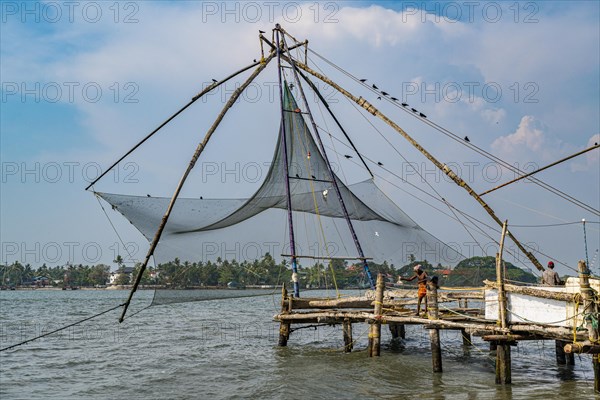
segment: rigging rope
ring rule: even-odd
[[[471,143],[466,142],[456,134],[426,118],[420,117],[385,96],[381,97],[408,114],[418,119],[458,143],[493,161],[512,171],[521,175],[527,174],[509,163],[490,153]],[[600,217],[600,211],[567,194],[539,179],[531,176],[527,177],[527,179],[541,187],[583,209]],[[326,58],[316,52],[312,49],[308,50],[343,74],[365,87],[372,92],[379,94],[376,90],[360,80],[353,75]]]
[[[500,230],[459,209],[450,204],[448,205],[469,220],[473,224],[472,228],[477,229],[483,235],[498,244],[498,241],[488,234],[483,231],[474,221],[499,234]],[[452,219],[457,219],[436,207],[419,198],[382,176],[377,174],[374,175],[420,201]],[[577,269],[568,265],[565,261],[562,261],[555,257],[549,255],[529,245],[524,243],[523,246],[535,252],[553,260],[557,263],[573,271],[577,272]],[[437,201],[442,201],[429,193],[402,178],[390,170],[382,166],[378,166],[382,169],[401,181],[411,186]],[[515,260],[521,262],[519,257],[508,248],[504,250],[509,254],[512,255]],[[524,264],[520,264],[539,276],[540,272],[536,270],[532,270]],[[365,159],[374,164],[376,164],[376,162],[367,156],[362,154]],[[333,137],[334,139],[346,146],[347,146],[344,142],[334,136]],[[360,165],[354,161],[350,160],[352,162],[360,167]]]
[[[1,352],[26,344],[39,339],[53,334],[64,330],[71,327],[78,325],[82,323],[98,317],[116,309],[125,306],[125,302],[116,306],[104,311],[81,320],[62,327],[52,331],[24,341],[8,346],[4,348],[0,349],[0,353]]]

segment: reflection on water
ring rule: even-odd
[[[0,354],[0,398],[181,398],[256,398],[267,399],[326,398],[363,399],[368,398],[485,399],[509,399],[593,397],[591,358],[587,356],[575,357],[575,366],[556,365],[553,342],[522,342],[512,350],[513,385],[504,387],[494,384],[494,355],[480,338],[473,338],[474,347],[463,347],[460,331],[441,331],[444,373],[432,374],[428,332],[417,326],[406,326],[406,339],[392,340],[388,328],[382,328],[382,357],[367,358],[368,328],[366,324],[354,324],[353,329],[355,344],[353,353],[343,354],[343,339],[340,325],[293,331],[287,348],[277,347],[278,325],[271,320],[281,307],[279,295],[272,296],[153,306],[121,324],[117,323],[120,310],[46,338]],[[37,291],[0,291],[0,346],[4,347],[75,321],[122,303],[128,293],[124,291]],[[131,311],[140,310],[152,301],[152,291],[139,291]]]

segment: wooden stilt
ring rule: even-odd
[[[343,323],[342,326],[344,342],[344,352],[351,352],[353,348],[352,329],[352,324],[350,320],[351,319],[346,318]]]
[[[400,325],[395,323],[392,323],[388,324],[389,329],[392,336],[392,339],[397,339],[399,336],[399,327]]]
[[[600,376],[600,355],[596,354],[592,356],[592,360],[594,373],[594,389],[596,393],[600,392],[600,386],[598,377]]]
[[[504,239],[507,232],[507,221],[504,221],[500,242],[499,251],[496,255],[496,266],[499,314],[498,314],[500,326],[504,329],[508,327],[507,300],[504,284],[505,279],[503,271],[502,260],[502,255],[504,244]],[[496,357],[496,384],[510,384],[512,380],[511,375],[511,345],[512,343],[508,341],[497,342]]]
[[[286,347],[289,338],[290,332],[290,322],[281,322],[280,324],[278,345],[282,347]],[[286,314],[290,312],[292,304],[292,300],[288,298],[287,290],[284,283],[282,290],[282,301],[281,306],[282,310],[282,314]]]
[[[511,384],[511,345],[505,342],[497,345],[496,356],[496,384]]]
[[[468,334],[464,328],[460,330],[462,338],[463,346],[472,346],[471,336],[469,333]]]
[[[574,366],[575,364],[575,358],[573,353],[568,353],[570,354],[566,354],[566,364],[570,366]]]
[[[584,260],[580,260],[578,264],[579,275],[580,281],[579,280],[581,296],[583,301],[584,319],[584,323],[588,331],[588,338],[592,348],[600,348],[597,344],[598,342],[599,335],[597,323],[593,325],[593,320],[598,321],[599,313],[594,298],[594,290],[590,287],[589,280],[589,274],[590,272]],[[592,357],[594,376],[594,388],[596,393],[600,393],[600,361],[596,352]]]
[[[431,346],[433,372],[442,372],[442,361],[439,329],[430,329],[429,331]],[[438,309],[437,286],[437,281],[432,281],[428,283],[428,311],[430,319],[437,320],[439,317]]]
[[[405,339],[406,335],[405,325],[404,324],[394,323],[390,323],[389,326],[391,334],[393,339],[402,338],[400,339]]]
[[[556,361],[558,365],[566,365],[566,354],[564,350],[565,343],[564,341],[556,340],[555,343]]]
[[[369,356],[371,357],[380,355],[380,342],[381,324],[380,320],[382,312],[383,296],[385,287],[384,282],[383,275],[378,274],[377,280],[374,313],[376,321],[372,322],[370,326],[369,341]]]

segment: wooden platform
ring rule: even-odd
[[[471,336],[477,336],[490,343],[490,349],[496,349],[496,382],[502,384],[511,384],[510,346],[522,340],[554,340],[556,344],[556,359],[559,364],[572,364],[574,360],[573,353],[594,354],[592,359],[595,376],[595,385],[600,387],[598,380],[600,373],[598,333],[589,315],[598,317],[595,293],[590,287],[587,276],[580,273],[581,289],[579,293],[541,293],[552,301],[562,301],[567,307],[572,302],[580,304],[581,315],[572,315],[573,322],[564,326],[528,321],[514,321],[486,318],[485,307],[478,308],[468,307],[469,301],[485,302],[484,289],[465,292],[439,292],[436,284],[428,283],[428,312],[415,316],[416,291],[404,291],[401,298],[397,292],[386,291],[382,275],[378,276],[376,291],[361,297],[352,297],[336,299],[314,298],[293,298],[284,287],[282,291],[281,313],[274,316],[274,320],[280,323],[279,346],[286,346],[293,330],[291,325],[315,324],[342,325],[346,353],[353,350],[352,323],[369,323],[368,356],[378,356],[380,352],[380,325],[389,325],[393,338],[404,337],[406,325],[421,325],[430,332],[433,372],[442,372],[442,363],[439,330],[461,330],[464,346],[472,345]],[[504,307],[504,311],[495,314],[507,316],[507,292],[537,294],[536,289],[508,285],[499,287],[488,281],[487,291],[491,288],[497,291],[495,307]],[[571,324],[580,322],[587,328],[574,330]]]

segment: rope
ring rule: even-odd
[[[405,108],[383,95],[382,98],[413,117],[428,125],[458,143],[499,164],[511,171],[524,175],[524,172],[496,156],[470,143],[465,142],[462,138],[445,128],[444,128],[430,120],[419,117]],[[583,209],[596,215],[600,215],[600,211],[546,183],[537,178],[530,176],[527,179],[539,186]],[[350,73],[311,49],[308,50],[343,74],[365,87],[369,90],[379,95],[380,93]]]
[[[112,311],[125,305],[125,303],[123,303],[104,311],[68,325],[62,327],[55,330],[38,336],[4,348],[0,349],[0,353],[1,352],[26,344],[44,337],[48,336],[66,329],[80,324]]]
[[[488,234],[479,226],[475,222],[489,229],[494,232],[499,233],[500,230],[473,216],[448,203],[449,207],[451,207],[467,219],[473,225],[470,229],[475,229],[481,233],[484,236],[498,244],[497,240]],[[413,194],[405,190],[393,182],[380,175],[376,174],[374,175],[405,193],[419,200],[430,207],[452,219],[457,220],[457,218],[443,211],[431,204],[417,197]],[[557,263],[565,267],[574,271],[577,271],[577,269],[568,265],[567,263],[545,253],[523,242],[523,246],[527,248],[531,251],[542,255],[553,260]],[[407,181],[385,167],[380,167],[384,170],[402,182],[409,185],[435,200],[441,202],[442,201],[426,191]],[[522,265],[530,270],[526,265],[520,262],[520,258],[512,252],[508,247],[503,250],[510,255]],[[376,163],[366,155],[364,158],[373,163]],[[539,271],[533,270],[532,273],[540,275]],[[340,139],[333,137],[338,141],[344,144]],[[360,166],[358,163],[354,162],[356,165]]]
[[[133,258],[133,257],[129,251],[118,231],[114,225],[102,203],[100,200],[100,196],[96,193],[98,192],[93,191],[94,194],[96,199],[108,221],[115,233],[123,247],[127,253],[129,257],[129,260],[132,260],[132,262],[136,262],[137,260]]]
[[[323,226],[321,217],[315,192],[314,184],[312,180],[309,180],[309,183],[315,209],[315,215],[316,215],[324,246],[328,258],[331,257],[327,243],[325,232]],[[297,129],[294,129],[302,146],[301,149],[305,166],[309,174],[313,174],[312,163],[308,155],[308,151],[306,145],[308,141],[308,136],[310,133],[307,124],[304,124],[304,134],[305,142],[303,142]],[[331,260],[329,263],[331,270],[332,278],[338,299],[340,296],[339,290],[336,279],[335,274]],[[290,118],[295,128],[297,128],[295,118]],[[300,81],[296,81],[296,85],[300,85]],[[336,178],[333,176],[332,180]]]

